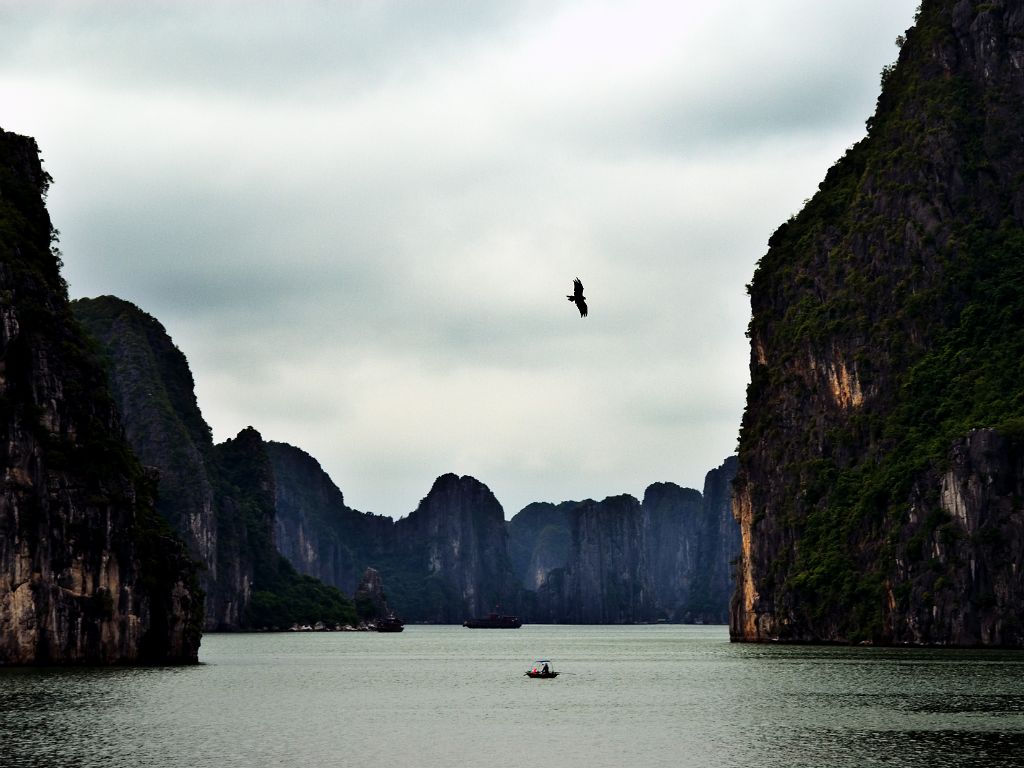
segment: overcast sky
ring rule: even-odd
[[[251,424],[266,438],[298,445],[318,459],[355,508],[399,517],[410,513],[442,473],[470,474],[491,487],[509,518],[528,503],[642,493],[651,482],[670,481],[701,490],[705,474],[735,451],[748,374],[746,286],[774,228],[799,210],[832,164],[863,132],[877,96],[880,69],[896,59],[895,37],[911,25],[917,0],[671,0],[502,2],[65,2],[0,0],[0,128],[36,137],[55,182],[48,197],[72,298],[113,293],[158,318],[190,361],[200,406],[219,443]],[[583,281],[591,315],[583,320],[565,297],[576,275]]]

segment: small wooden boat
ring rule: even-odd
[[[534,662],[531,669],[523,674],[531,678],[548,679],[557,677],[559,673],[554,670],[552,662],[546,659],[539,659]]]

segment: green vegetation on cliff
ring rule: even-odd
[[[749,289],[753,308],[751,384],[740,437],[741,482],[774,489],[769,497],[755,496],[755,529],[795,544],[774,547],[758,587],[775,602],[771,610],[811,638],[879,641],[890,635],[892,562],[922,557],[922,540],[962,535],[938,503],[938,487],[922,500],[914,494],[924,479],[945,471],[952,442],[981,427],[1018,435],[1024,416],[1024,231],[1021,220],[1024,167],[1019,138],[1024,99],[1009,70],[1007,50],[1019,46],[1019,33],[1004,26],[1022,13],[1019,2],[972,4],[925,0],[903,44],[897,66],[885,68],[881,96],[867,136],[829,170],[816,195],[772,236]],[[911,499],[926,505],[923,524],[907,539]],[[936,561],[931,566],[938,574],[959,564]],[[913,591],[907,586],[893,595],[904,603]],[[767,505],[774,519],[761,519]]]
[[[248,428],[216,447],[221,479],[221,497],[231,499],[233,526],[220,528],[219,535],[226,537],[238,537],[237,548],[253,566],[252,593],[244,623],[247,628],[288,627],[295,623],[310,624],[320,621],[330,624],[356,624],[357,620],[354,604],[337,589],[308,576],[298,574],[288,561],[277,552],[273,539],[275,507],[273,470],[264,444],[257,430]]]

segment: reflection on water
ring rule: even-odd
[[[348,633],[205,636],[199,666],[186,668],[71,670],[0,669],[0,766],[279,766],[396,764],[406,766],[740,766],[1024,766],[1024,654],[973,651],[731,645],[724,627],[528,627],[510,632],[412,626],[399,635]],[[555,680],[530,680],[522,675],[530,659],[551,656],[562,674]]]

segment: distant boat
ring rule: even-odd
[[[554,670],[552,662],[547,659],[539,659],[534,662],[531,669],[524,673],[525,676],[537,679],[548,679],[557,677],[559,673]]]
[[[387,616],[377,621],[376,628],[376,632],[402,632],[404,629],[404,622],[400,619],[391,611]]]
[[[522,625],[522,621],[516,616],[502,615],[495,611],[482,618],[468,619],[464,622],[463,626],[469,628],[486,628],[509,629],[519,629]]]

